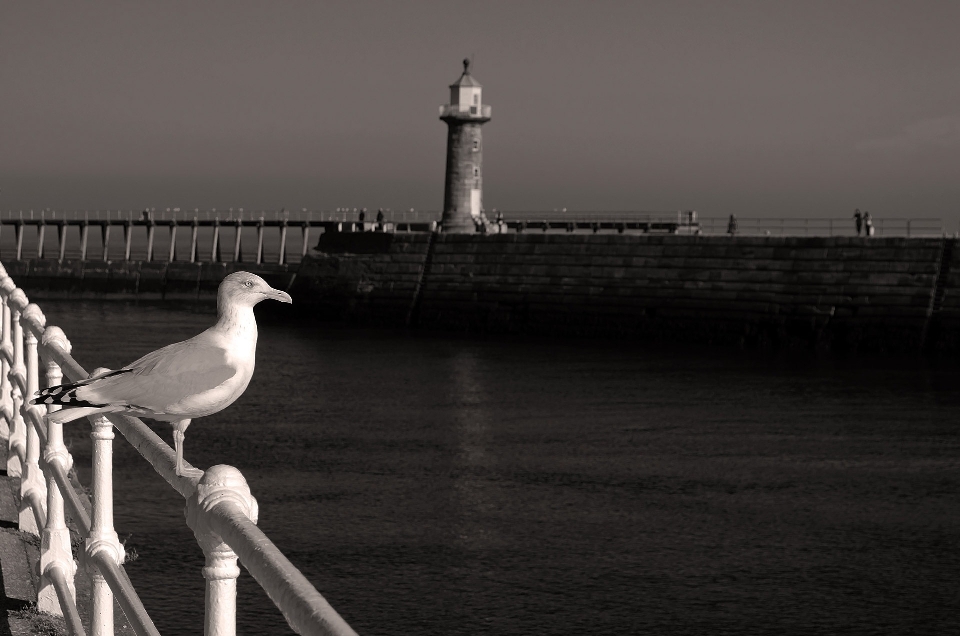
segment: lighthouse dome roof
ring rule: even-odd
[[[464,71],[456,82],[450,85],[450,88],[462,87],[467,86],[480,88],[481,84],[470,74],[469,70],[470,60],[465,58],[463,62],[464,67]]]

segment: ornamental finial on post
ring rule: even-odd
[[[25,309],[29,302],[28,298],[23,290],[17,287],[15,287],[9,294],[8,298],[12,308],[20,313]]]
[[[45,347],[51,345],[55,345],[61,348],[67,354],[71,353],[72,349],[72,345],[61,328],[54,326],[47,326],[44,331],[41,340],[41,345]]]
[[[234,467],[226,465],[216,465],[211,467],[206,471],[198,484],[196,494],[197,505],[204,513],[208,513],[217,505],[222,502],[227,501],[237,504],[248,518],[256,524],[259,512],[257,501],[253,496],[245,479],[240,471]],[[188,524],[193,525],[190,521],[188,509]]]
[[[42,311],[38,305],[30,302],[22,312],[21,317],[28,322],[33,324],[41,329],[45,328],[45,317]],[[26,331],[32,335],[32,330],[28,329]]]

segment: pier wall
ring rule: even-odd
[[[356,234],[325,234],[301,265],[294,296],[314,304],[319,315],[363,321],[474,331],[611,336],[764,345],[792,345],[881,350],[919,350],[922,346],[960,348],[960,250],[952,250],[954,239],[924,238],[859,239],[855,238],[729,237],[523,233],[498,235]]]
[[[33,296],[184,298],[212,298],[221,279],[233,270],[246,269],[260,274],[273,286],[291,291],[298,308],[313,317],[371,324],[494,333],[554,334],[728,343],[750,346],[794,346],[897,351],[960,350],[960,252],[951,238],[750,237],[526,232],[494,235],[326,231],[300,264],[207,263],[33,259],[3,262],[12,277]]]

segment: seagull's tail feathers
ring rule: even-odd
[[[47,414],[46,418],[48,422],[63,424],[69,422],[85,417],[96,414],[116,411],[118,407],[110,406],[105,406],[101,407],[90,407],[68,408],[63,409]]]

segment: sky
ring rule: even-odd
[[[844,1],[526,1],[383,1],[27,2],[1,0],[0,13],[0,209],[233,208],[281,209],[356,207],[436,210],[442,208],[446,129],[437,112],[468,56],[494,116],[484,127],[484,207],[512,210],[656,211],[694,209],[706,216],[849,217],[857,206],[884,217],[943,218],[952,230],[960,218],[960,2]]]

